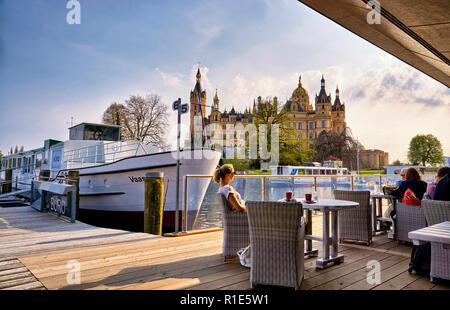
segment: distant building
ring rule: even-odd
[[[444,166],[450,167],[450,157],[444,156]]]
[[[360,165],[360,169],[383,169],[383,166],[387,166],[389,163],[389,155],[388,153],[381,150],[375,149],[371,149],[369,150],[361,150],[359,155]]]
[[[281,108],[285,110],[292,120],[291,126],[295,129],[295,139],[305,139],[308,143],[309,147],[313,148],[315,140],[322,131],[341,133],[345,130],[346,125],[345,118],[345,104],[340,101],[339,89],[336,87],[335,100],[332,101],[331,93],[327,94],[325,87],[325,80],[322,75],[320,92],[315,97],[315,104],[314,108],[309,102],[310,98],[306,90],[302,85],[300,76],[298,86],[293,92],[291,97]],[[238,136],[232,135],[227,136],[225,132],[227,125],[241,125],[244,127],[249,124],[254,123],[254,119],[257,112],[264,104],[261,96],[254,100],[252,109],[246,108],[244,112],[236,111],[234,107],[229,111],[221,112],[219,107],[220,101],[217,90],[213,99],[213,103],[209,117],[206,113],[207,102],[206,101],[206,91],[202,88],[200,68],[196,75],[196,83],[193,90],[190,93],[190,114],[191,144],[194,140],[194,127],[204,128],[207,124],[214,128],[218,126],[224,130],[223,135],[214,139],[211,139],[211,143],[224,147],[228,144],[237,147],[245,146],[247,137],[243,134]],[[273,101],[275,105],[279,104],[277,97],[273,97]]]

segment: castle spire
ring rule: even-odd
[[[216,90],[215,95],[213,99],[215,105],[218,105],[219,103],[219,96],[218,98],[217,87]]]
[[[198,82],[201,78],[201,75],[199,66],[198,65],[198,70],[196,76]]]

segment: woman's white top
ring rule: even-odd
[[[220,186],[218,192],[218,193],[222,194],[228,201],[228,197],[230,193],[234,193],[237,197],[238,201],[242,200],[239,194],[232,186],[228,185],[225,186]]]

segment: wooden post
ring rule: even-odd
[[[163,172],[151,172],[145,174],[145,194],[144,217],[144,232],[157,235],[162,235],[163,202],[164,182],[164,176]]]
[[[71,197],[75,197],[76,202],[76,208],[75,219],[78,220],[79,218],[79,181],[80,183],[79,171],[69,171],[68,174],[68,180],[69,178],[68,184],[73,185],[77,186],[76,187],[75,195]]]

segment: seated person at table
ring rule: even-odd
[[[390,195],[394,196],[401,202],[407,189],[410,189],[419,200],[422,200],[423,196],[427,189],[427,183],[421,180],[419,172],[414,168],[411,167],[407,169],[405,176],[405,180],[401,182],[399,188],[393,191]]]
[[[433,199],[436,200],[450,201],[450,180],[449,175],[450,169],[449,167],[445,167],[440,169],[440,170],[446,168],[447,175],[443,176],[439,181],[436,186],[436,187]],[[442,173],[445,173],[445,169],[444,172]]]
[[[240,194],[230,185],[234,178],[234,169],[233,165],[229,164],[225,164],[216,170],[214,174],[214,180],[216,183],[220,183],[220,187],[218,193],[222,194],[231,204],[234,210],[239,211],[246,211],[245,202],[241,198]]]
[[[400,175],[402,178],[402,180],[397,181],[396,184],[398,186],[400,186],[402,182],[406,180],[406,172],[408,168],[402,168],[400,174]]]
[[[426,193],[428,199],[434,199],[436,187],[438,183],[448,175],[450,171],[450,168],[448,167],[441,167],[438,171],[434,182],[428,185]]]

